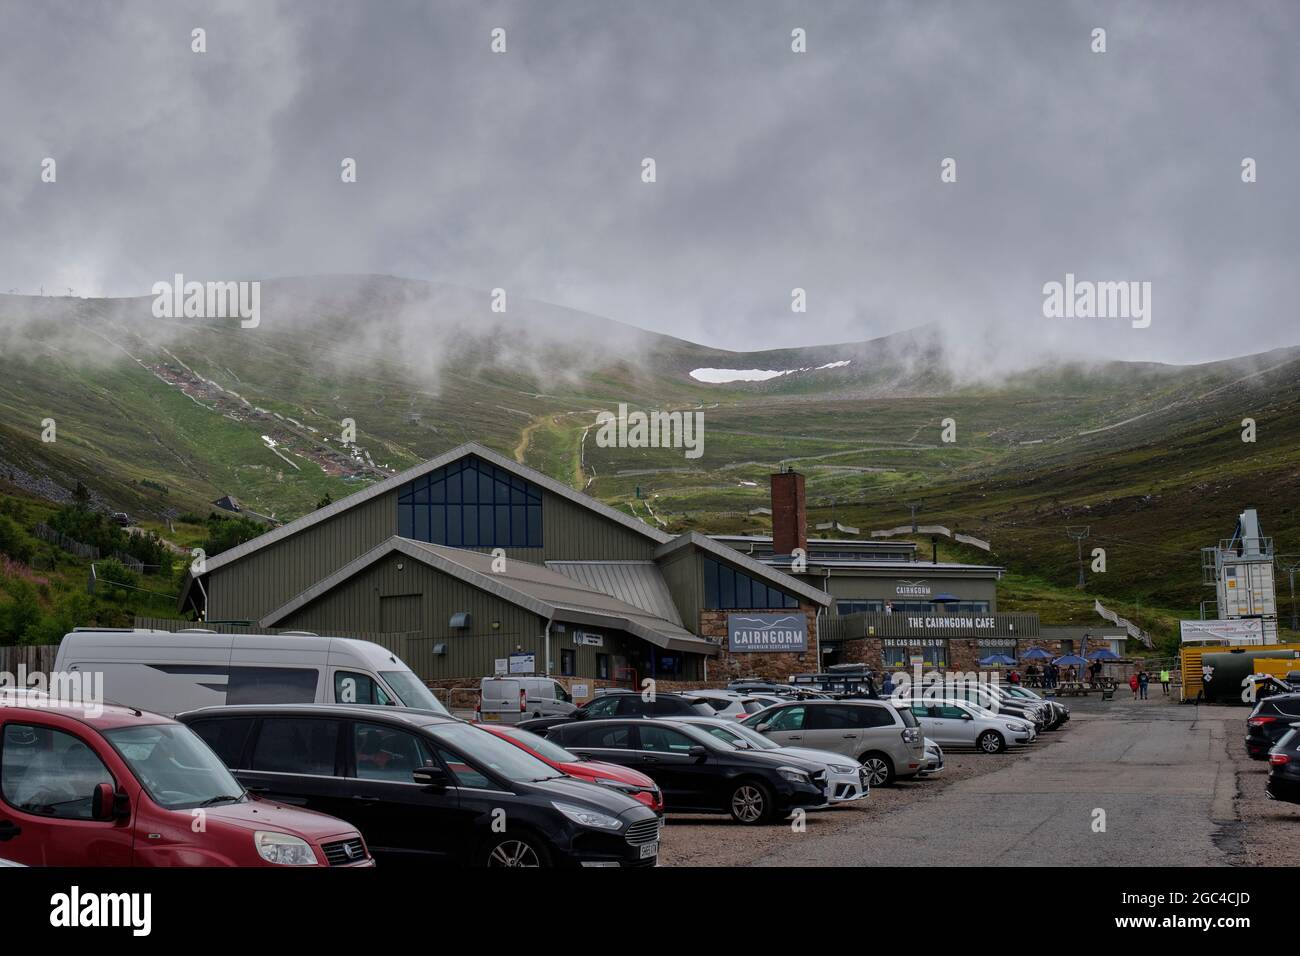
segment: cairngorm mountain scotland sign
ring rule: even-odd
[[[802,612],[790,614],[728,614],[728,650],[734,652],[802,652],[807,650],[808,642],[807,619]]]

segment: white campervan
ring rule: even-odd
[[[160,630],[79,628],[65,636],[59,647],[54,671],[102,673],[103,695],[108,701],[168,715],[203,707],[230,704],[321,703],[389,704],[447,712],[404,662],[379,644],[361,640],[319,636],[307,632],[272,635],[219,633],[197,627],[173,632]]]

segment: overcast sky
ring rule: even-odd
[[[992,334],[1014,348],[1047,343],[1068,354],[1194,362],[1300,343],[1294,309],[1300,227],[1300,5],[1287,2],[841,2],[542,0],[521,3],[291,0],[220,3],[0,0],[0,290],[139,296],[177,271],[197,280],[376,272],[509,291],[721,347],[747,349],[864,339],[929,322],[943,322],[957,337]],[[1143,330],[1122,319],[1044,319],[1042,285],[1070,272],[1082,279],[1151,281],[1152,325]],[[790,313],[791,288],[807,289],[808,313]],[[1258,183],[1241,182],[1242,158],[1258,160]],[[358,183],[339,181],[344,157],[357,159]],[[939,182],[944,157],[957,160],[957,183]],[[507,53],[490,52],[492,28],[506,29]],[[207,53],[190,52],[193,28],[206,29]],[[41,183],[43,158],[57,160],[57,183]],[[642,158],[656,159],[657,183],[641,182]],[[1091,53],[1093,27],[1105,28],[1107,53]],[[807,30],[807,53],[791,52],[792,29]]]

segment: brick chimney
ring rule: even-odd
[[[805,477],[796,471],[783,471],[770,476],[771,502],[774,555],[790,555],[797,548],[807,549],[807,524],[805,494]]]

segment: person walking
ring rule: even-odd
[[[1160,670],[1160,681],[1162,685],[1163,695],[1168,697],[1170,692],[1170,672],[1167,667]]]
[[[1148,699],[1148,687],[1150,680],[1150,674],[1144,669],[1138,674],[1139,682],[1140,699],[1144,700]]]
[[[1139,686],[1139,678],[1136,672],[1130,675],[1129,684],[1134,700],[1138,700]]]

